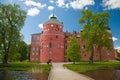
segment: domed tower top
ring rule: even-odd
[[[62,23],[57,20],[57,16],[56,18],[54,14],[53,14],[48,21],[43,24],[46,25],[44,24],[49,24],[53,23],[62,25]]]

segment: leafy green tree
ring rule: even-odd
[[[12,53],[12,55],[9,55],[9,60],[8,58],[9,62],[13,62],[20,61],[21,56],[20,53],[16,52],[17,53]]]
[[[108,50],[112,48],[112,46],[111,48],[113,41],[112,43],[111,33],[109,33],[109,29],[110,30],[108,26],[109,26],[108,19],[110,18],[110,14],[107,12],[100,12],[102,13],[98,13],[94,14],[93,19],[94,25],[97,29],[96,28],[97,33],[97,37],[95,45],[96,43],[97,45],[97,49],[99,50],[100,60],[101,62],[101,50],[104,46],[105,49],[105,46],[107,50],[108,48]]]
[[[20,53],[21,57],[20,56],[20,61],[29,60],[29,56],[30,52],[29,54],[30,48],[28,44],[27,44],[23,41],[20,42],[18,48],[19,46],[18,51]]]
[[[79,44],[78,44],[75,36],[72,36],[70,41],[69,44],[69,45],[67,49],[67,58],[74,62],[74,65],[76,61],[80,61],[80,49]]]
[[[8,62],[9,56],[13,54],[14,53],[16,53],[17,49],[16,49],[18,45],[18,44],[21,40],[21,36],[20,31],[24,24],[24,22],[26,18],[26,12],[20,9],[20,6],[15,4],[13,5],[9,5],[11,4],[7,5],[1,4],[0,7],[0,47],[1,45],[0,49],[0,53],[2,56],[3,64],[7,64]]]
[[[109,37],[110,37],[109,33],[107,31],[109,27],[108,26],[108,20],[110,17],[109,13],[107,12],[102,12],[94,14],[93,14],[91,10],[82,10],[81,12],[83,16],[81,18],[79,21],[80,22],[78,23],[83,25],[83,30],[81,34],[81,39],[86,41],[87,42],[86,47],[87,45],[86,49],[87,51],[91,51],[90,62],[91,63],[93,63],[94,54],[94,50],[95,46],[98,50],[100,50],[104,47],[105,47],[109,48],[110,46],[110,41],[111,41]]]

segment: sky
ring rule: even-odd
[[[66,31],[70,32],[75,31],[80,32],[82,28],[82,25],[78,24],[78,20],[81,18],[82,14],[79,12],[82,10],[89,9],[93,11],[93,13],[96,13],[106,11],[110,13],[109,26],[111,28],[112,34],[112,38],[114,43],[114,47],[117,49],[120,49],[120,0],[0,0],[0,3],[3,4],[16,4],[20,5],[21,9],[25,10],[27,13],[27,17],[25,21],[25,24],[21,31],[21,33],[24,37],[24,41],[28,44],[32,43],[31,42],[31,34],[38,33],[40,33],[43,29],[43,24],[47,21],[49,20],[50,16],[54,13],[57,17],[57,19],[61,22],[63,22],[64,26],[64,32]]]

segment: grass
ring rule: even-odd
[[[120,68],[120,62],[95,62],[92,64],[91,64],[88,62],[81,62],[78,64],[64,64],[64,68],[65,67],[71,70],[81,73],[87,72],[88,71],[101,70],[111,69]]]
[[[51,66],[46,64],[35,63],[29,62],[11,62],[7,64],[0,64],[0,69],[1,71],[8,70],[20,71],[24,71],[37,72],[44,72],[49,73]]]

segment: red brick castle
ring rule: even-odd
[[[30,61],[33,62],[47,62],[48,60],[52,60],[54,62],[64,62],[69,60],[65,57],[66,55],[66,50],[69,44],[68,45],[71,36],[74,35],[76,36],[79,46],[80,44],[81,52],[81,60],[84,61],[88,61],[91,53],[85,51],[86,43],[85,41],[81,41],[80,38],[80,33],[75,32],[75,31],[71,33],[67,32],[63,32],[63,23],[59,22],[55,16],[53,15],[50,19],[50,20],[44,23],[43,26],[43,31],[41,33],[33,34],[32,35],[31,45],[30,56]],[[97,49],[95,49],[94,60],[99,60],[103,61],[114,60],[115,58],[115,52],[112,44],[112,48],[112,49],[108,51],[106,48],[104,48],[101,50],[101,54]],[[113,45],[112,38],[111,30],[107,29],[109,30],[107,30],[110,35],[111,39],[111,41]],[[94,48],[96,47],[95,45]]]

